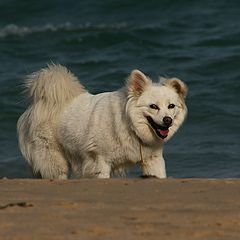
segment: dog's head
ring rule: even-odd
[[[130,75],[127,82],[128,98],[128,102],[126,107],[127,115],[129,116],[133,130],[142,141],[148,144],[156,143],[168,140],[177,130],[183,122],[187,113],[187,109],[184,100],[187,94],[187,86],[180,80],[176,78],[161,78],[159,83],[152,83],[152,81],[139,70],[133,70]]]

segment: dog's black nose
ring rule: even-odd
[[[167,116],[166,115],[163,119],[164,124],[168,127],[171,126],[172,122],[172,118]]]

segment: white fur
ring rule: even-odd
[[[141,163],[143,174],[162,178],[166,178],[165,164],[162,154],[163,142],[169,139],[177,130],[184,120],[187,110],[184,100],[187,93],[186,85],[180,79],[163,79],[158,83],[154,83],[140,71],[134,70],[129,77],[126,87],[114,92],[110,92],[93,95],[86,91],[74,75],[69,72],[65,67],[58,65],[52,65],[47,68],[29,76],[26,82],[26,86],[30,100],[30,104],[28,108],[19,119],[18,123],[19,145],[23,155],[31,166],[35,175],[39,175],[43,178],[54,178],[63,179],[69,177],[69,167],[77,177],[89,177],[108,178],[115,173],[120,173],[129,165]],[[167,116],[173,118],[173,123],[169,130],[168,137],[164,140],[157,135],[145,117],[150,116],[158,124],[163,124],[163,118]],[[159,105],[159,110],[151,109],[149,104],[155,104]],[[168,109],[169,104],[176,104],[175,109]]]

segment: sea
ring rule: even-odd
[[[28,178],[32,177],[30,169],[21,155],[18,146],[16,127],[17,120],[26,108],[22,85],[25,76],[46,66],[50,63],[58,63],[66,66],[76,75],[91,93],[98,93],[106,91],[112,91],[122,87],[131,70],[138,69],[142,71],[154,80],[158,81],[159,76],[177,77],[183,80],[189,87],[189,93],[186,100],[188,108],[188,116],[182,127],[172,139],[165,144],[164,155],[166,162],[167,176],[177,178],[240,178],[240,1],[226,0],[211,1],[207,0],[147,0],[80,0],[43,0],[39,1],[29,0],[0,0],[0,178]],[[129,171],[129,177],[140,177],[141,169],[137,167]]]

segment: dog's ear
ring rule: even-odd
[[[138,70],[133,70],[130,75],[128,79],[127,88],[128,88],[128,92],[129,96],[135,97],[139,97],[144,91],[147,87],[151,85],[151,80],[140,71]]]
[[[161,82],[167,87],[169,87],[175,90],[181,97],[185,98],[187,95],[188,90],[187,86],[184,82],[177,78],[161,78]]]

